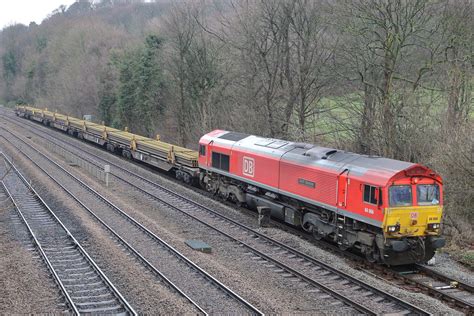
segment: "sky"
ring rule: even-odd
[[[33,21],[38,24],[52,12],[61,5],[69,6],[76,1],[74,0],[0,0],[0,29],[1,29],[16,22],[27,25]]]

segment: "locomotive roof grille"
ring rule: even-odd
[[[256,146],[267,147],[267,148],[276,149],[280,148],[288,144],[290,142],[286,141],[285,141],[274,139],[264,138],[266,139],[261,139],[256,142],[255,143]]]
[[[251,135],[243,133],[237,132],[229,132],[225,134],[218,137],[218,138],[226,140],[235,141],[239,141]]]
[[[314,147],[315,147],[315,145],[306,143],[294,143],[293,145],[295,148],[310,149]]]

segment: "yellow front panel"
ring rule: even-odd
[[[414,236],[439,235],[438,231],[427,231],[426,229],[428,224],[433,223],[440,223],[442,215],[442,206],[437,205],[435,206],[419,206],[385,208],[384,227],[384,235],[388,238],[398,238],[402,236]],[[400,225],[400,229],[399,232],[393,233],[388,233],[387,227],[396,225]]]

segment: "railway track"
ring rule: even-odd
[[[311,235],[289,227],[276,221],[272,221],[273,225],[297,235],[304,239],[311,241],[320,247],[356,263],[360,269],[375,277],[397,285],[410,291],[421,292],[433,297],[446,303],[450,306],[468,315],[474,315],[474,287],[458,279],[445,275],[434,270],[427,266],[419,264],[395,267],[389,267],[366,261],[365,258],[357,254],[339,249],[336,245],[330,243],[323,240],[317,241],[311,240]]]
[[[3,153],[0,154],[11,168],[9,173],[2,179],[0,190],[10,198],[19,216],[27,228],[33,242],[64,296],[69,312],[77,315],[86,313],[97,314],[109,314],[136,315],[135,311],[100,269],[79,243],[27,181],[19,171]]]
[[[441,299],[456,308],[462,311],[468,315],[474,315],[474,287],[466,283],[449,277],[425,266],[417,264],[403,267],[396,267],[392,268],[393,276],[407,284],[413,285],[426,292],[431,296]]]
[[[78,150],[70,150],[61,144],[69,145],[63,141],[56,138],[57,145],[97,166],[106,163],[113,166],[112,172],[116,178],[122,181],[135,190],[154,200],[163,206],[170,208],[191,218],[227,237],[246,249],[249,255],[259,264],[263,265],[285,277],[297,278],[308,286],[308,290],[315,292],[315,295],[326,295],[334,301],[338,301],[340,305],[345,305],[365,314],[377,314],[394,313],[424,315],[428,313],[388,293],[373,287],[368,284],[292,248],[260,233],[255,230],[170,190],[124,168],[89,152],[85,153]],[[48,139],[51,135],[45,134]]]
[[[363,257],[357,254],[339,249],[339,247],[333,244],[323,240],[313,241],[311,234],[306,233],[287,226],[277,221],[271,220],[273,225],[298,236],[313,243],[319,247],[325,249],[342,257],[352,261],[358,265],[360,269],[375,277],[397,285],[410,291],[421,292],[445,302],[450,306],[468,315],[474,315],[474,287],[471,285],[438,272],[427,266],[419,264],[396,267],[389,267],[369,262]]]
[[[375,277],[397,285],[410,291],[421,292],[445,302],[450,306],[468,315],[474,315],[474,287],[471,285],[438,272],[424,265],[419,264],[395,267],[390,267],[368,262],[362,257],[356,254],[339,249],[336,245],[321,240],[319,241],[312,241],[318,246],[358,264],[360,269]],[[278,222],[272,221],[273,225],[297,235],[304,239],[311,240],[311,235],[288,227]]]
[[[84,207],[111,232],[125,245],[133,248],[133,252],[140,255],[140,259],[161,276],[201,311],[205,314],[226,313],[235,312],[241,314],[262,314],[258,309],[213,277],[141,224],[89,186],[62,167],[32,145],[11,132],[8,132],[10,136],[8,140],[3,134],[2,137],[34,164],[39,169],[55,182]],[[22,143],[21,147],[17,146],[12,142],[11,137]],[[89,199],[90,195],[94,196],[94,201]],[[83,201],[88,200],[87,206]],[[34,160],[30,157],[40,158]],[[69,185],[64,184],[69,181]]]

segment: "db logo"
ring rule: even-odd
[[[247,176],[254,177],[255,165],[254,159],[249,157],[245,157],[244,155],[243,160],[243,174]]]
[[[418,212],[411,212],[410,214],[410,218],[413,219],[417,219],[418,217]]]

